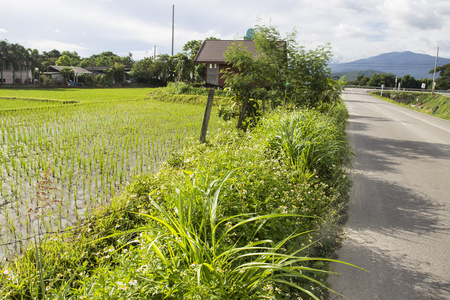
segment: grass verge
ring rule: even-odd
[[[327,115],[312,111],[278,112],[263,119],[261,124],[250,132],[223,131],[206,144],[198,144],[179,153],[173,153],[157,174],[141,174],[110,205],[99,210],[80,229],[58,236],[47,236],[39,247],[40,257],[35,254],[37,248],[30,247],[19,257],[2,265],[0,296],[13,299],[34,299],[38,298],[61,299],[204,299],[282,299],[287,298],[320,299],[329,288],[325,278],[333,273],[328,266],[330,254],[335,251],[339,214],[347,203],[350,184],[343,165],[349,160],[350,152],[345,137],[343,124],[331,112]]]
[[[370,95],[374,96],[378,98],[407,108],[438,117],[443,119],[450,120],[450,98],[443,95],[437,94],[428,93],[406,92],[387,92],[383,92],[383,97],[380,96],[380,92],[370,92]]]

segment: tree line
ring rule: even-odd
[[[61,52],[55,49],[50,51],[41,53],[36,49],[26,48],[19,44],[2,40],[0,44],[0,85],[4,82],[3,71],[6,66],[12,71],[14,84],[18,79],[15,73],[20,70],[31,72],[33,78],[40,78],[41,82],[49,82],[41,74],[49,71],[50,66],[76,66],[84,68],[97,67],[107,67],[100,76],[80,75],[79,81],[88,85],[99,85],[106,86],[124,84],[127,72],[135,82],[143,84],[164,85],[171,81],[182,81],[192,83],[203,83],[205,76],[205,68],[204,64],[194,65],[194,59],[203,42],[202,40],[193,40],[188,42],[183,46],[182,51],[173,56],[166,54],[161,54],[155,57],[147,57],[139,61],[135,62],[130,52],[127,56],[121,57],[110,51],[92,55],[86,58],[81,58],[77,52],[65,51]],[[353,81],[347,83],[351,85],[362,86],[379,86],[383,84],[387,87],[396,87],[400,84],[402,88],[421,89],[424,82],[427,89],[432,89],[432,79],[427,78],[417,79],[410,75],[398,77],[392,74],[379,73],[369,77],[361,74]],[[450,89],[450,64],[437,67],[436,89],[443,90]],[[274,32],[274,28],[263,27],[259,28],[260,36],[272,35],[272,38],[281,38],[278,33]],[[328,60],[330,54],[326,51],[315,52],[308,55],[327,55],[326,59],[314,60],[320,63]],[[73,73],[69,68],[62,71],[63,75],[68,79]],[[266,70],[269,74],[281,74],[279,70]],[[263,60],[251,61],[253,68],[258,68],[258,62]],[[278,84],[277,75],[273,78],[266,78]],[[254,72],[255,76],[264,75],[259,71]],[[292,46],[292,35],[287,38]],[[275,55],[274,48],[270,52]],[[435,70],[429,70],[430,75]],[[245,78],[235,78],[241,81]],[[230,63],[234,59],[229,57]],[[250,66],[244,66],[249,70]],[[206,39],[217,39],[210,37]],[[291,62],[291,66],[296,64]],[[263,79],[254,79],[258,81]]]
[[[0,85],[4,82],[4,69],[11,70],[13,74],[13,84],[20,80],[16,75],[19,70],[31,72],[33,78],[40,78],[40,82],[48,82],[45,76],[41,76],[44,72],[48,72],[51,66],[81,67],[91,70],[92,67],[106,67],[100,76],[79,75],[79,82],[89,85],[119,85],[124,83],[127,71],[137,83],[148,84],[164,85],[169,81],[203,82],[205,73],[205,65],[194,65],[194,59],[203,42],[202,40],[195,40],[187,42],[183,47],[183,51],[173,56],[166,54],[161,54],[155,57],[148,57],[136,62],[134,61],[131,52],[127,56],[121,57],[109,51],[82,58],[76,52],[65,51],[61,52],[55,49],[50,51],[41,53],[36,49],[26,48],[18,43],[10,43],[4,39],[0,44]],[[65,78],[69,78],[74,73],[69,67],[61,71]],[[27,79],[24,83],[30,83]]]
[[[403,76],[397,76],[393,74],[389,73],[377,73],[369,77],[362,74],[357,76],[356,80],[347,82],[349,85],[362,86],[376,86],[378,87],[384,84],[385,87],[397,87],[413,89],[421,89],[423,84],[425,83],[425,89],[432,89],[433,83],[433,78],[426,78],[416,79],[412,76],[408,74]],[[436,85],[435,89],[440,90],[446,90],[450,89],[450,64],[449,64],[438,67],[436,70],[437,77],[435,81]],[[434,72],[434,68],[428,72],[432,75]]]

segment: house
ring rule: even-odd
[[[73,72],[73,76],[74,82],[78,82],[78,76],[81,74],[92,74],[92,72],[88,71],[85,69],[80,67],[64,66],[56,66],[52,65],[51,67],[50,65],[48,72],[44,72],[43,75],[45,75],[50,76],[50,77],[55,83],[64,82],[64,77],[62,73],[62,69],[68,68],[72,70]]]
[[[225,84],[224,79],[220,72],[225,69],[230,68],[237,72],[237,69],[233,68],[226,63],[224,55],[227,49],[231,45],[236,42],[243,43],[247,50],[254,54],[256,53],[254,41],[250,40],[205,40],[202,45],[197,54],[194,60],[194,63],[199,64],[206,64],[206,70],[205,81],[207,85],[214,86],[218,86],[223,87]]]
[[[6,84],[13,84],[15,80],[16,85],[17,84],[26,83],[31,83],[32,79],[32,71],[22,64],[17,68],[14,71],[12,65],[8,60],[0,62],[3,64],[2,69],[2,78],[0,78],[3,82],[1,83]]]

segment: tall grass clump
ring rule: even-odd
[[[343,129],[338,119],[328,117],[315,111],[302,110],[281,115],[273,129],[273,135],[269,142],[274,150],[282,152],[279,155],[284,158],[287,164],[294,166],[300,171],[302,176],[306,179],[315,177],[326,183],[335,183],[342,174],[342,168],[345,162],[349,162],[351,152]]]
[[[347,199],[349,183],[345,173],[344,163],[348,160],[349,150],[340,148],[345,146],[343,132],[333,134],[332,130],[344,130],[329,114],[325,116],[313,111],[288,113],[276,112],[265,118],[260,125],[248,132],[223,130],[205,144],[196,144],[182,151],[173,153],[156,174],[140,174],[110,205],[99,210],[77,230],[42,244],[42,262],[45,297],[52,299],[252,299],[321,299],[329,288],[325,278],[333,273],[328,264],[336,243],[338,216]],[[1,275],[0,296],[15,299],[33,299],[39,296],[39,281],[36,274],[36,258],[31,247],[24,255],[4,264]],[[319,146],[328,149],[328,155],[319,150]],[[293,136],[281,138],[284,127],[288,129],[284,135]]]

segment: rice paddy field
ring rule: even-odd
[[[145,172],[156,172],[171,153],[199,138],[205,106],[178,103],[160,102],[150,96],[153,89],[147,88],[100,89],[69,89],[0,89],[0,258],[17,253],[30,237],[41,234],[56,232],[75,226],[88,217],[92,210],[109,202],[135,175]],[[212,113],[209,128],[211,133],[226,125],[219,122],[217,114]]]

